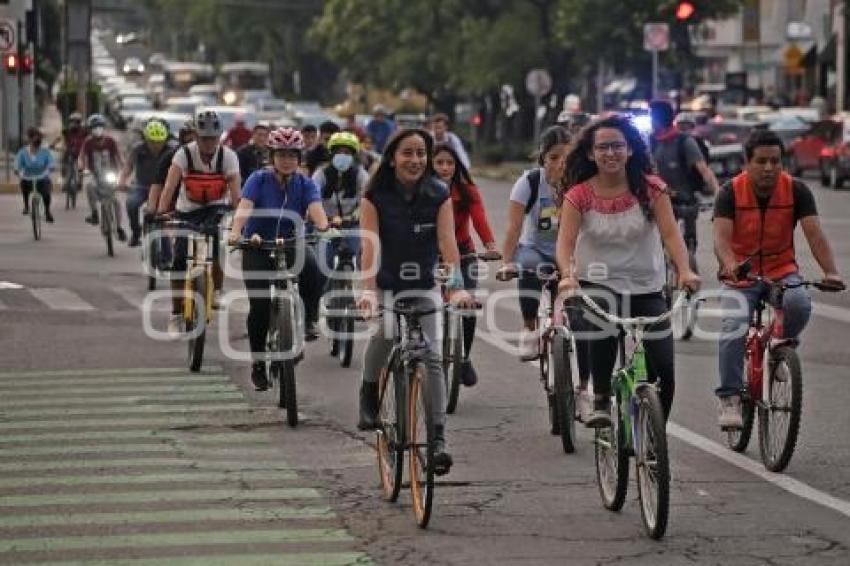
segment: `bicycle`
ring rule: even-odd
[[[807,280],[790,284],[760,276],[748,276],[749,267],[746,261],[739,269],[739,278],[767,286],[767,292],[759,298],[749,324],[746,341],[744,367],[746,382],[741,394],[743,428],[725,430],[727,446],[737,452],[744,452],[749,444],[756,414],[759,422],[759,445],[762,462],[769,471],[782,472],[790,462],[795,448],[800,426],[802,406],[802,372],[799,357],[795,348],[797,340],[783,338],[783,301],[785,290],[801,287],[813,287],[824,292],[838,292],[845,288]]]
[[[523,274],[533,275],[543,280],[543,288],[539,304],[537,325],[540,379],[547,400],[551,434],[560,436],[563,450],[568,454],[576,451],[576,438],[575,423],[577,414],[573,374],[579,368],[576,342],[573,333],[567,324],[562,310],[556,308],[557,301],[559,274],[552,268],[548,270],[525,269],[507,272],[503,278],[506,282]]]
[[[187,251],[187,260],[184,283],[182,316],[185,331],[188,335],[187,344],[187,360],[190,371],[199,372],[202,365],[205,345],[206,331],[212,319],[214,286],[213,269],[215,250],[218,244],[220,226],[223,216],[231,210],[228,205],[213,206],[206,220],[200,224],[184,220],[174,220],[167,216],[163,218],[163,227],[190,232],[190,234],[179,236],[188,238]]]
[[[670,472],[666,436],[666,421],[655,384],[649,381],[643,339],[646,328],[664,322],[688,300],[685,293],[680,294],[672,309],[657,317],[643,317],[623,318],[608,313],[583,291],[578,290],[577,294],[586,308],[601,319],[618,328],[620,368],[612,374],[613,412],[610,427],[597,429],[594,437],[596,477],[604,508],[618,512],[624,504],[628,486],[629,458],[634,455],[642,522],[646,532],[653,540],[664,537],[669,517]],[[630,356],[626,352],[626,336],[630,336],[636,345]]]
[[[681,233],[684,239],[691,269],[697,272],[697,261],[696,254],[697,242],[695,237],[687,236],[686,223],[690,214],[698,217],[700,213],[713,209],[713,201],[700,201],[692,205],[674,205],[675,216]],[[671,327],[674,339],[686,341],[692,337],[698,314],[698,310],[702,299],[684,302],[681,309],[674,314],[671,319]],[[681,291],[677,288],[677,272],[669,254],[665,252],[665,283],[662,291],[667,302],[668,311],[676,302]]]
[[[40,241],[42,234],[42,208],[44,205],[43,197],[37,188],[37,178],[30,178],[22,177],[24,182],[30,182],[31,186],[31,191],[29,199],[29,209],[33,234],[36,241]]]
[[[151,291],[155,290],[157,285],[157,274],[161,268],[161,261],[162,255],[161,251],[162,243],[162,239],[160,236],[160,229],[161,225],[158,221],[146,214],[143,221],[142,228],[142,234],[141,259],[147,273],[148,290]]]
[[[64,173],[63,177],[64,179],[63,190],[66,194],[65,210],[76,209],[77,196],[80,190],[81,181],[79,173],[76,166],[76,156],[70,155],[63,160]]]
[[[92,172],[93,178],[95,185],[94,190],[99,202],[100,212],[100,228],[106,244],[108,256],[114,257],[114,241],[117,236],[118,224],[118,220],[120,217],[119,202],[116,196],[116,189],[118,177],[116,173],[110,169],[99,173]]]
[[[286,410],[287,422],[290,427],[296,427],[298,423],[295,365],[301,360],[305,340],[304,317],[303,307],[298,290],[298,275],[290,271],[290,265],[287,253],[301,246],[315,242],[318,238],[314,236],[309,236],[291,239],[263,242],[258,245],[247,239],[242,239],[233,245],[234,249],[268,251],[274,264],[275,275],[270,283],[270,321],[266,344],[266,364],[273,388],[278,388],[278,406]]]
[[[379,406],[376,444],[382,494],[387,501],[396,502],[400,492],[403,472],[405,450],[409,453],[410,483],[414,514],[418,527],[426,528],[433,508],[435,471],[434,460],[434,421],[427,379],[426,357],[428,353],[428,344],[421,325],[421,318],[437,313],[440,307],[422,307],[399,300],[394,307],[382,307],[381,312],[394,314],[396,321],[396,330],[387,364],[379,377],[378,392]]]
[[[456,410],[462,378],[463,363],[467,358],[465,347],[463,327],[463,317],[468,316],[474,316],[474,313],[469,313],[462,309],[457,309],[448,302],[448,289],[446,285],[448,281],[448,274],[443,268],[437,278],[441,285],[441,293],[444,299],[442,337],[443,335],[442,349],[443,371],[447,394],[447,414],[453,414]],[[486,252],[484,253],[469,253],[461,256],[461,266],[465,260],[475,259],[485,261],[499,261],[502,255],[497,252]]]
[[[345,235],[338,235],[329,240],[338,242],[332,270],[326,291],[332,296],[326,309],[322,309],[330,334],[330,355],[339,359],[341,367],[346,368],[350,367],[353,354],[355,306],[355,299],[353,285],[353,280],[356,269],[356,255],[354,251],[348,244]],[[356,229],[360,224],[353,222],[344,222],[339,227],[343,229]]]

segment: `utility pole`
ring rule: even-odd
[[[847,72],[847,31],[848,31],[846,15],[850,4],[850,0],[844,0],[842,3],[836,6],[836,16],[839,20],[836,32],[836,111],[841,112],[846,108]]]

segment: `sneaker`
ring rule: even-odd
[[[607,398],[603,400],[594,400],[594,408],[585,423],[586,427],[591,428],[607,428],[611,426],[610,403]]]
[[[139,236],[135,235],[133,235],[128,243],[128,247],[137,247],[141,245],[141,241]]]
[[[434,473],[439,476],[447,474],[453,464],[453,460],[451,456],[446,450],[445,433],[444,425],[435,425],[434,444],[434,454],[433,461]]]
[[[590,420],[593,410],[592,411],[593,402],[591,394],[586,389],[576,388],[575,393],[577,413],[577,419],[581,422],[585,423]]]
[[[50,223],[54,223],[54,218],[51,213],[47,212],[46,212],[45,216],[46,222]]]
[[[743,428],[743,422],[740,397],[736,395],[719,398],[720,408],[719,423],[721,430],[739,429]]]
[[[539,358],[539,343],[536,335],[536,331],[524,328],[520,334],[519,347],[520,359],[525,362],[535,360]]]
[[[179,338],[182,333],[182,328],[183,318],[181,314],[173,314],[169,317],[167,329],[167,333],[173,338]]]
[[[117,232],[117,236],[119,241],[125,241],[127,240],[127,236],[125,231],[120,227],[118,227],[116,231]]]
[[[85,218],[85,222],[88,223],[92,225],[98,225],[99,223],[99,217],[97,213],[94,213],[89,216]]]
[[[266,373],[266,366],[265,362],[257,362],[252,365],[251,379],[256,391],[266,391],[269,387],[269,382]]]
[[[477,374],[470,360],[466,360],[462,363],[461,374],[461,380],[462,384],[466,387],[473,387],[477,382]]]
[[[309,342],[317,339],[319,335],[316,323],[313,321],[308,321],[305,326],[305,341]]]

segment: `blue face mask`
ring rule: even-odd
[[[344,153],[340,153],[333,156],[332,161],[332,166],[340,172],[345,172],[352,166],[354,158],[352,155],[346,154]]]

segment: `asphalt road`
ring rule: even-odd
[[[249,385],[247,364],[223,356],[218,341],[245,350],[244,309],[237,308],[214,326],[204,372],[194,376],[185,371],[184,344],[150,339],[143,330],[145,289],[137,252],[120,245],[117,258],[108,258],[98,232],[82,222],[85,205],[75,211],[56,210],[57,223],[46,226],[43,242],[33,242],[17,196],[0,195],[0,522],[0,563],[92,563],[263,564],[341,564],[372,560],[382,564],[850,564],[850,453],[847,372],[850,361],[845,332],[850,328],[850,296],[815,294],[816,310],[800,350],[804,369],[804,414],[799,446],[785,474],[764,472],[754,440],[745,456],[735,456],[721,445],[712,391],[717,381],[716,343],[700,339],[677,345],[677,396],[669,430],[673,483],[670,526],[664,541],[650,541],[642,532],[634,482],[623,512],[614,514],[602,508],[595,482],[591,433],[580,428],[578,452],[566,456],[548,431],[545,399],[534,367],[520,362],[493,330],[518,330],[518,314],[513,301],[501,301],[484,320],[472,354],[481,380],[475,388],[462,390],[458,413],[449,420],[450,446],[457,464],[437,485],[434,515],[426,532],[415,526],[408,492],[394,505],[380,500],[373,437],[355,431],[359,370],[343,370],[328,355],[324,339],[310,345],[297,373],[303,422],[295,431],[286,427],[271,393],[255,393]],[[850,274],[850,194],[815,188],[817,200],[842,271]],[[481,182],[496,233],[503,233],[508,183]],[[708,218],[702,218],[701,272],[714,273]],[[166,303],[154,301],[149,318],[154,328],[164,329]],[[818,276],[804,241],[798,247],[805,273]],[[482,286],[492,292],[512,288],[491,278]],[[227,290],[242,289],[238,279],[228,278]],[[362,359],[362,341],[357,344],[354,366]]]

